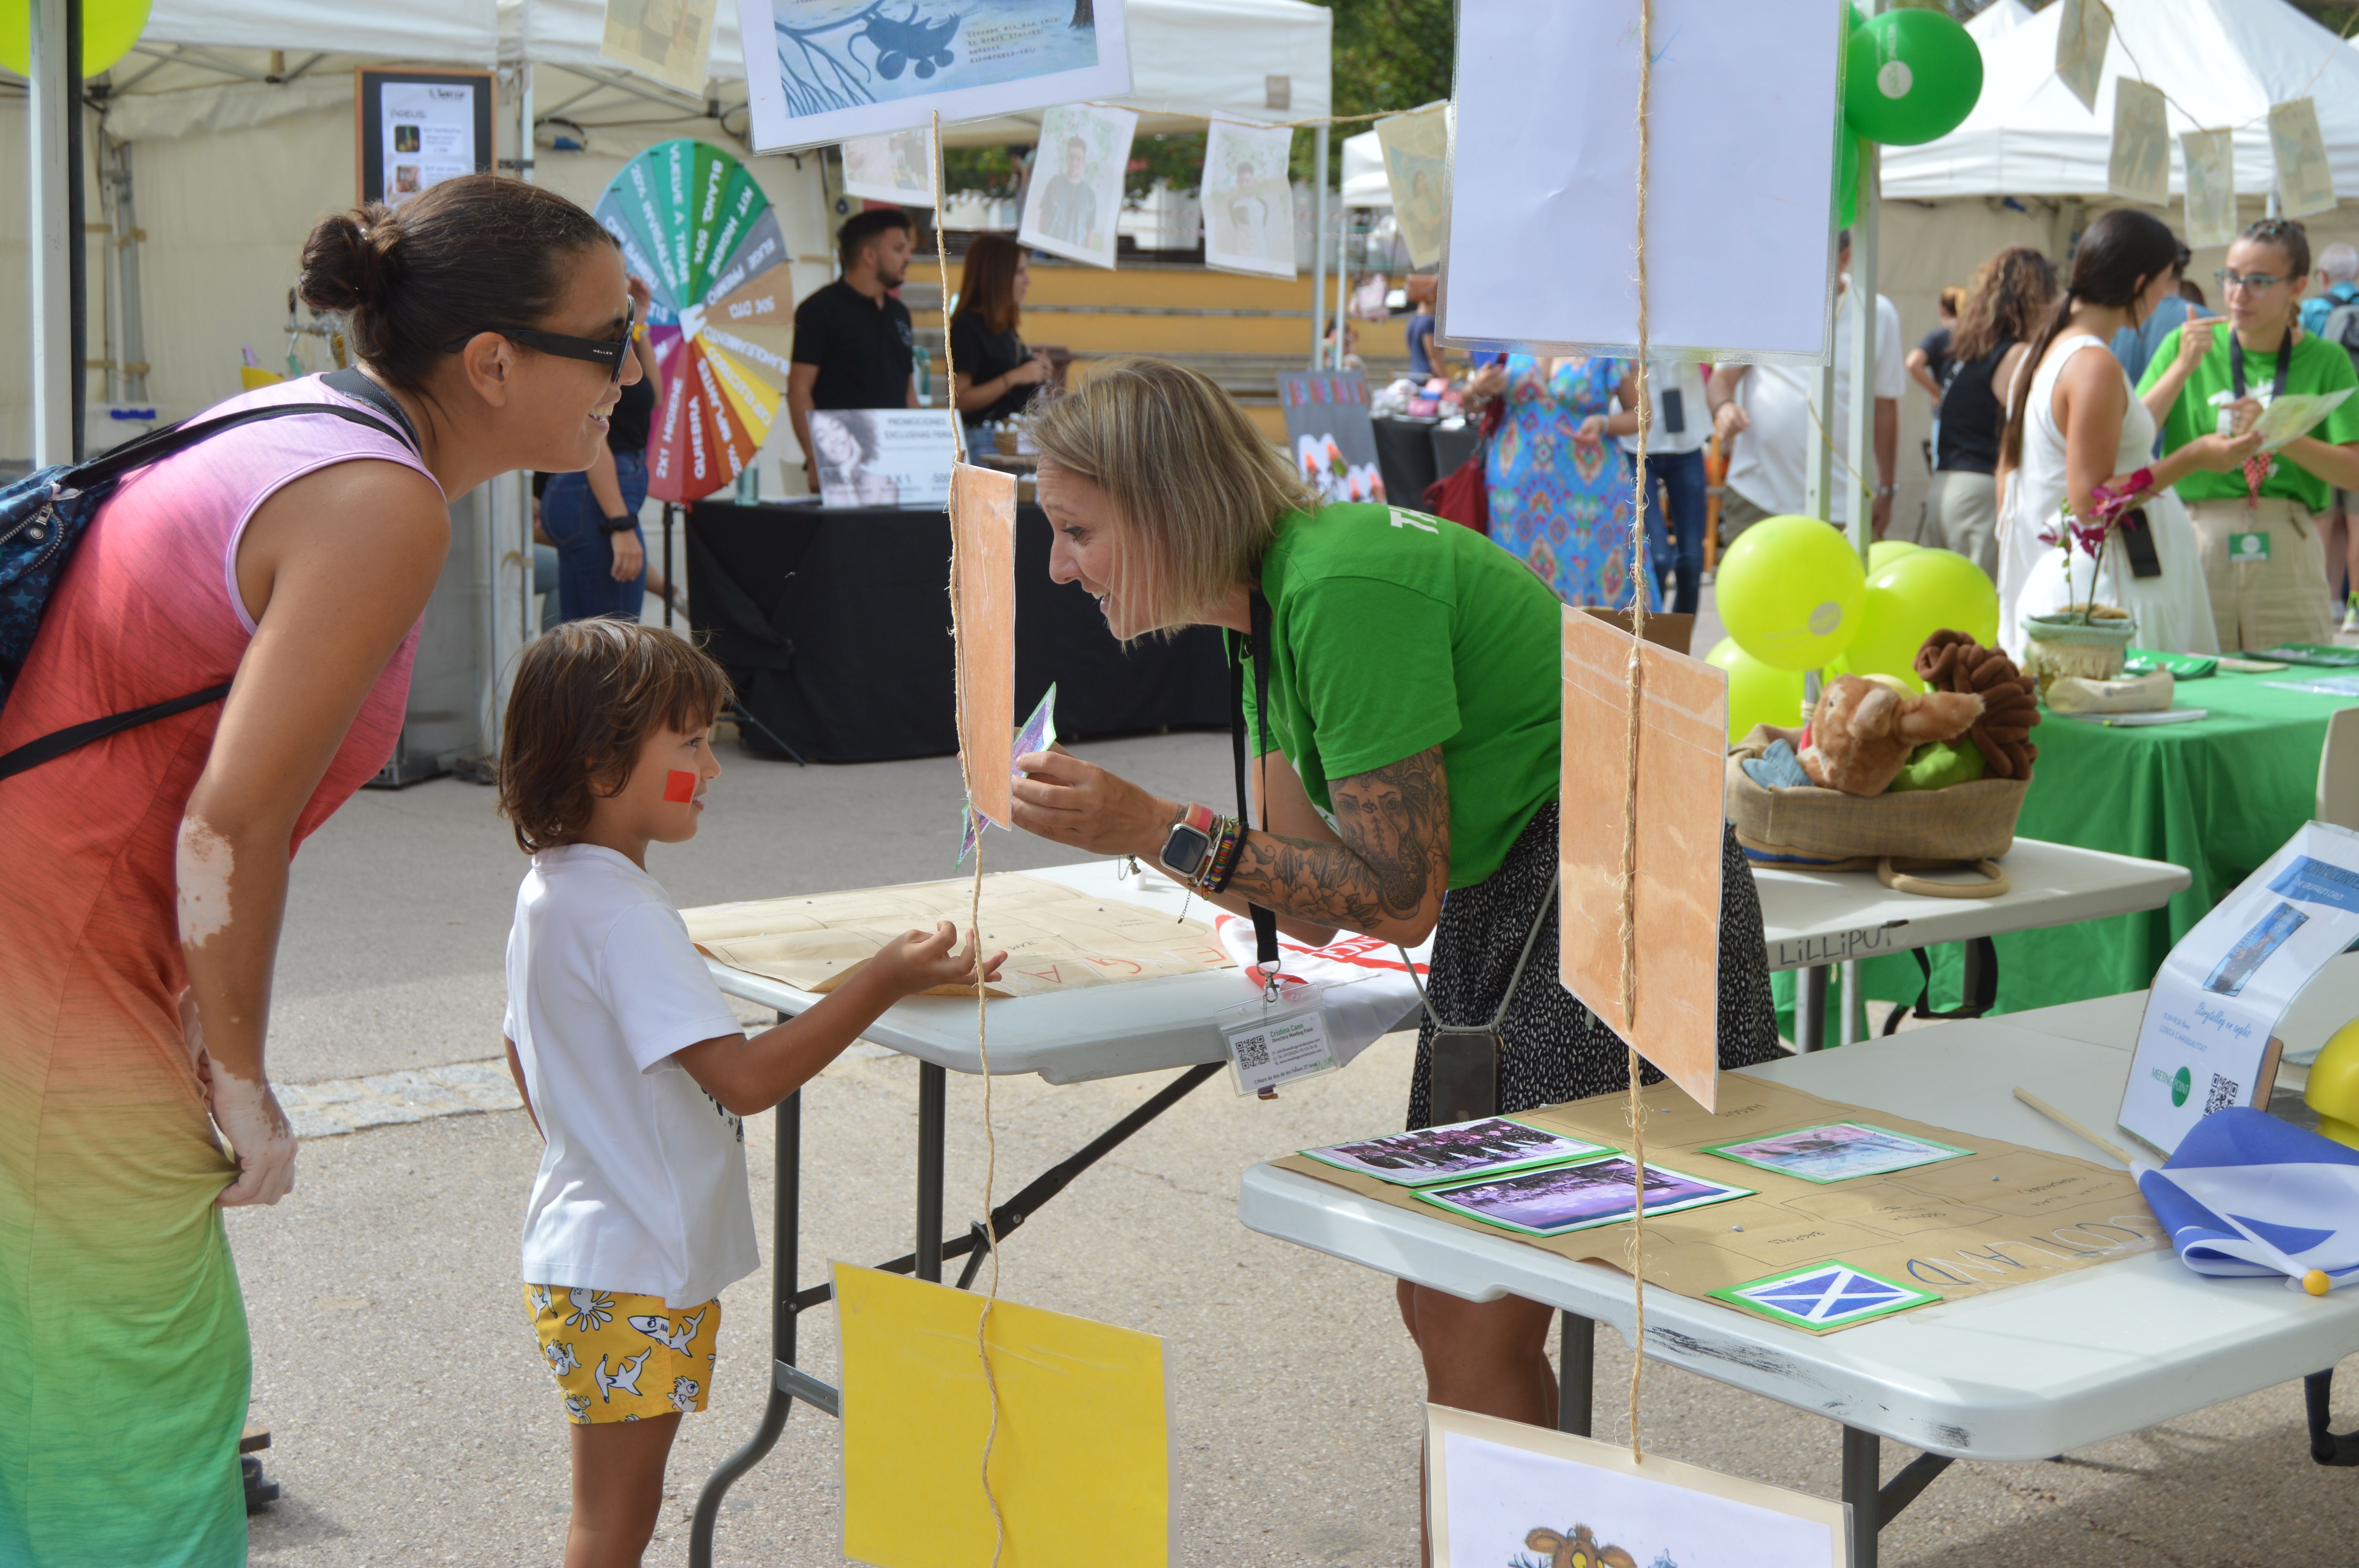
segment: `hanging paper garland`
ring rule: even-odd
[[[1955,129],[1973,109],[1983,86],[1983,64],[1978,46],[1965,28],[1944,13],[1908,8],[1874,16],[1849,35],[1843,92],[1846,121],[1856,134],[1886,146],[1913,146],[1933,141]]]
[[[786,253],[775,211],[751,175],[727,152],[691,138],[652,146],[625,165],[601,196],[594,213],[623,247],[626,266],[650,285],[649,334],[664,382],[648,454],[649,495],[670,503],[697,500],[732,482],[758,451],[783,399],[788,376],[793,306]]]

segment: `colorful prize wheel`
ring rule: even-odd
[[[677,503],[700,499],[731,483],[757,452],[785,396],[793,307],[786,254],[776,213],[751,175],[729,153],[698,140],[679,139],[655,145],[619,171],[597,202],[595,215],[621,244],[629,270],[651,285],[650,337],[664,381],[647,456],[650,496]]]

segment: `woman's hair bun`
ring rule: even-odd
[[[348,313],[381,310],[398,270],[399,220],[390,209],[375,204],[330,216],[318,222],[301,251],[299,293],[304,303],[318,310]]]

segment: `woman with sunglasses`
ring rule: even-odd
[[[589,213],[541,188],[484,175],[448,180],[402,203],[324,219],[302,249],[301,297],[344,318],[361,378],[306,378],[244,395],[199,418],[271,403],[328,403],[355,416],[295,415],[242,426],[128,475],[87,525],[0,714],[0,752],[62,728],[230,684],[228,697],[115,734],[0,780],[0,1340],[18,1352],[0,1388],[0,1563],[228,1566],[246,1560],[237,1447],[251,1381],[246,1323],[221,1209],[280,1199],[294,1184],[295,1137],[268,1085],[263,1041],[292,849],[386,762],[402,726],[419,619],[450,550],[449,499],[516,470],[580,470],[595,457],[621,388],[631,309],[618,248]]]
[[[650,298],[649,285],[635,276],[627,281],[634,319],[631,356],[640,373],[622,389],[609,417],[608,433],[591,466],[580,473],[550,474],[540,499],[540,525],[558,552],[560,620],[570,621],[603,616],[638,620],[648,578],[647,558],[637,515],[647,492],[647,454],[660,375],[644,325]]]
[[[2263,650],[2287,643],[2330,643],[2335,624],[2321,524],[2337,488],[2359,488],[2359,397],[2350,397],[2310,433],[2229,471],[2190,471],[2175,486],[2193,522],[2221,651]],[[2159,423],[2165,456],[2215,432],[2245,432],[2270,400],[2288,394],[2319,394],[2359,387],[2350,357],[2340,345],[2299,330],[2299,311],[2311,261],[2307,233],[2300,222],[2266,219],[2248,227],[2232,243],[2216,277],[2223,287],[2228,331],[2215,319],[2191,319],[2160,345],[2139,388],[2140,399]]]

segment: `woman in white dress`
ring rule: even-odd
[[[2233,471],[2257,446],[2256,438],[2208,436],[2153,460],[2156,424],[2107,346],[2116,330],[2137,327],[2175,288],[2176,239],[2165,223],[2148,214],[2126,208],[2104,211],[2084,232],[2064,297],[2025,356],[2007,395],[2008,416],[1998,460],[2000,641],[2018,660],[2025,653],[2023,616],[2063,610],[2069,603],[2114,603],[2136,617],[2136,644],[2162,651],[2213,654],[2219,651],[2195,535],[2183,507],[2167,487],[2190,470]],[[2095,487],[2118,491],[2141,468],[2151,470],[2131,503],[2144,513],[2159,572],[2136,576],[2126,538],[2109,539],[2101,564],[2076,546],[2071,557],[2069,594],[2065,551],[2039,535],[2060,532],[2066,501],[2079,518],[2093,517]]]

